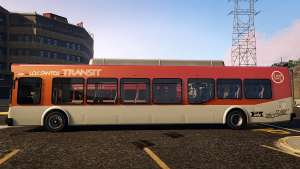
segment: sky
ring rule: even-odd
[[[19,0],[0,0],[0,5],[10,11],[15,12],[36,12],[40,14],[47,12],[51,12],[66,17],[70,23],[75,24],[82,21],[86,30],[94,35],[94,58],[100,58],[163,59],[186,59],[209,60],[224,60],[229,66],[231,45],[233,16],[227,14],[233,9],[233,2],[226,0],[84,0],[26,0],[26,2]],[[256,27],[258,65],[270,65],[281,60],[286,61],[290,59],[296,59],[300,58],[300,0],[259,0],[256,4],[256,10],[261,12],[256,17],[255,23]]]

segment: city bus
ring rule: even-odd
[[[38,65],[12,64],[13,79],[12,96],[6,124],[15,126],[22,125],[44,126],[48,130],[53,132],[62,131],[66,126],[82,125],[124,125],[201,124],[205,123],[214,124],[225,124],[234,129],[242,129],[252,123],[268,123],[291,120],[295,116],[293,112],[293,101],[290,75],[288,68],[278,67],[241,67],[219,66],[176,66],[154,65]]]

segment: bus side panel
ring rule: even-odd
[[[88,106],[60,106],[69,112],[71,118],[70,121],[70,125],[78,125],[117,124],[173,124],[196,123],[223,123],[224,112],[231,106],[227,105],[129,105],[110,105]],[[249,123],[284,121],[289,120],[292,112],[292,97],[284,99],[255,105],[239,105],[248,112]],[[12,106],[8,117],[15,119],[15,125],[41,125],[42,113],[50,106]],[[263,112],[261,117],[259,112]]]
[[[12,106],[10,109],[9,115],[8,117],[13,119],[14,120],[14,124],[12,125],[41,125],[41,120],[43,108],[45,106]]]
[[[256,105],[255,108],[255,112],[254,110],[255,115],[250,114],[252,115],[250,116],[255,116],[250,118],[253,123],[266,122],[275,122],[286,121],[290,120],[291,116],[291,115],[293,112],[293,98],[291,97],[287,98],[264,103]],[[263,118],[259,116],[259,112],[262,112]]]
[[[214,106],[214,108],[218,108],[215,112],[215,123],[220,123],[224,122],[222,121],[224,117],[224,113],[228,110],[230,111],[231,109],[238,108],[244,110],[246,114],[248,117],[248,123],[269,123],[282,121],[286,121],[290,120],[291,114],[293,113],[293,109],[292,102],[293,104],[293,99],[294,98],[291,97],[283,99],[262,103],[260,104],[248,105],[232,105]]]
[[[214,120],[213,108],[211,105],[211,110],[204,108],[208,106],[194,105],[101,105],[97,106],[96,105],[92,106],[80,106],[75,109],[73,105],[73,107],[63,107],[68,110],[72,117],[72,112],[82,112],[85,120],[80,123],[72,123],[72,125],[77,125],[86,124],[90,125],[97,124],[173,124],[196,123],[217,123]]]
[[[8,117],[13,119],[14,121],[14,125],[41,125],[41,121],[43,113],[51,106],[12,106],[10,109],[9,115]],[[83,112],[78,111],[74,111],[70,113],[71,118],[70,121],[70,122],[76,124],[81,124],[84,120],[82,113]],[[81,106],[69,106],[72,107],[77,108]]]
[[[133,105],[129,106],[119,105],[100,105],[98,106],[61,106],[63,109],[68,111],[71,118],[70,121],[70,125],[83,125],[112,124],[173,124],[196,123],[221,123],[221,121],[215,121],[214,116],[216,110],[215,106],[189,105],[184,106],[182,105]],[[43,112],[49,108],[49,106],[15,106],[11,108],[10,117],[15,120],[15,125],[41,125],[41,120]]]

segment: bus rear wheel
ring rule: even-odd
[[[231,128],[232,129],[242,129],[246,127],[247,123],[247,119],[244,113],[240,110],[232,110],[232,112],[231,110],[227,116],[226,121],[227,126]]]
[[[49,113],[48,113],[45,118],[44,125],[45,129],[52,132],[58,132],[63,130],[67,125],[67,119],[64,113],[57,111],[53,111]]]

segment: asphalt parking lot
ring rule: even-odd
[[[74,127],[70,128],[63,132],[55,133],[46,132],[42,128],[22,127],[5,128],[0,130],[0,168],[52,168],[98,168],[143,169],[147,168],[151,169],[168,168],[176,169],[219,168],[299,168],[300,164],[300,158],[295,156],[278,151],[274,148],[274,142],[283,137],[290,136],[300,135],[300,119],[297,119],[291,124],[286,123],[276,124],[282,126],[291,128],[297,131],[281,130],[267,126],[260,126],[254,125],[245,130],[232,130],[220,125],[154,126],[106,126]],[[19,150],[5,162],[1,163],[1,156],[15,150]],[[148,152],[143,147],[147,147]],[[153,158],[153,155],[158,159]]]

